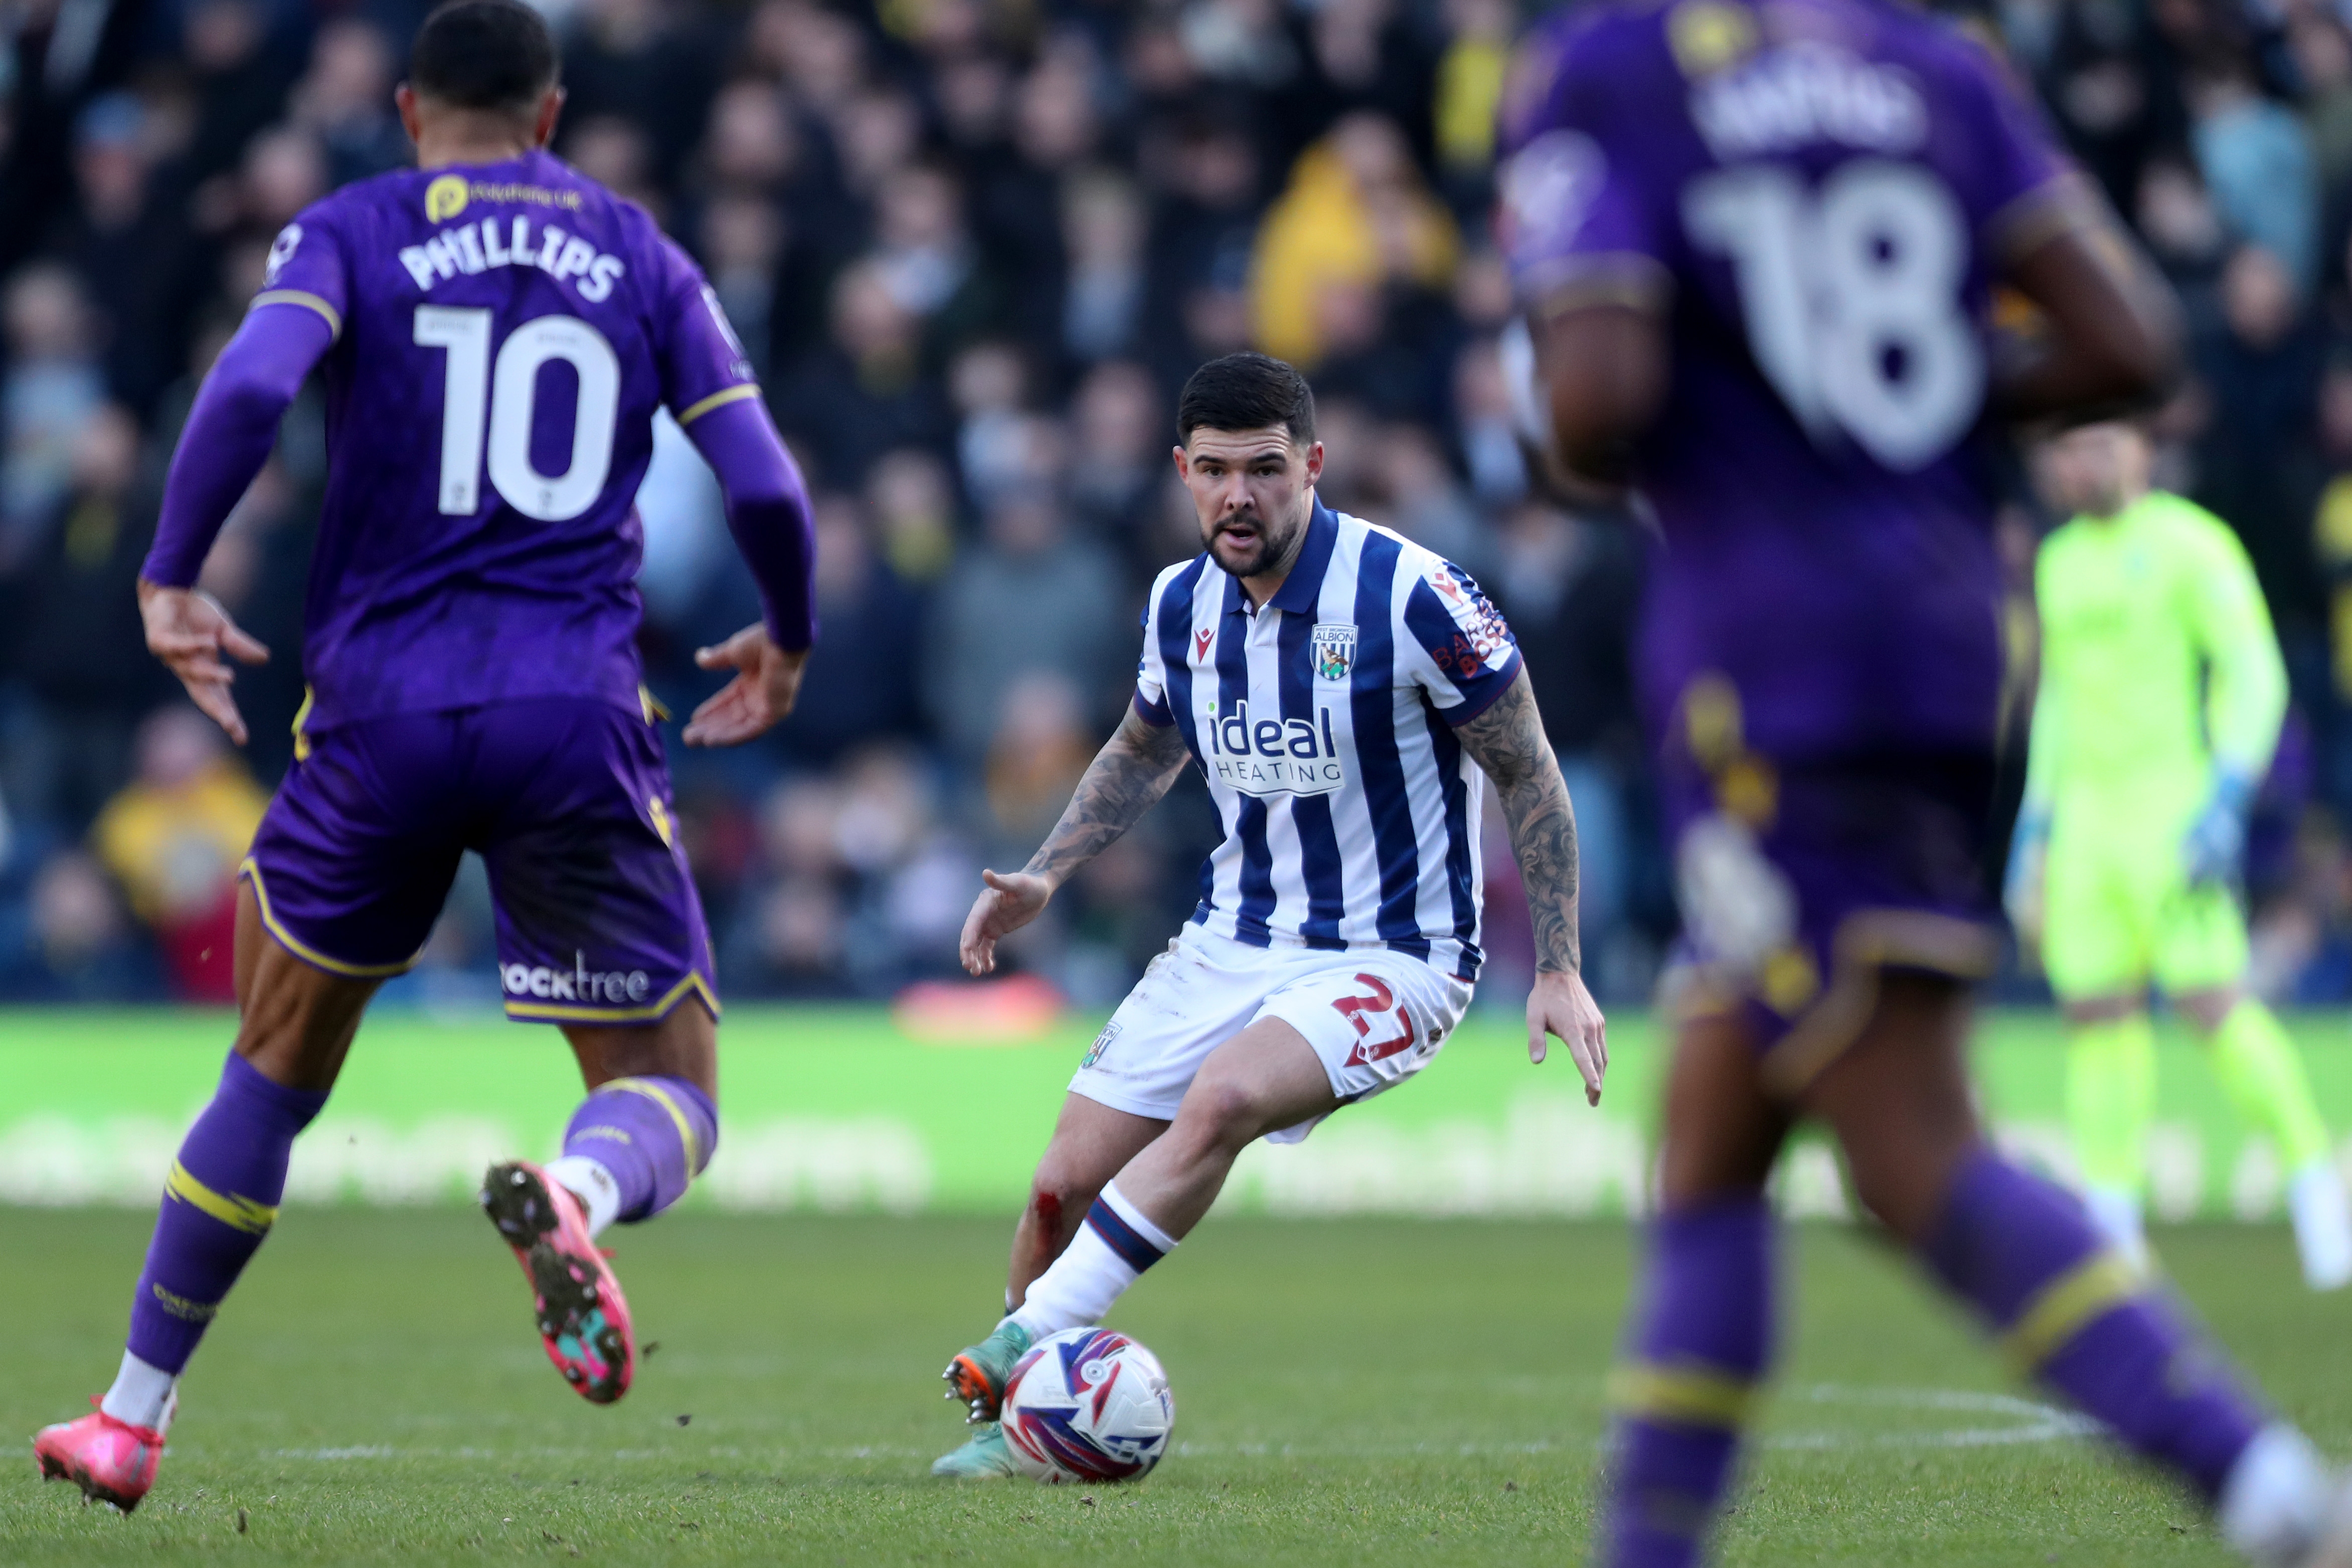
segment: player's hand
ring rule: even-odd
[[[213,596],[194,590],[161,586],[141,579],[136,588],[147,647],[179,677],[192,701],[240,747],[248,740],[248,730],[230,693],[235,673],[220,657],[223,653],[246,664],[264,664],[269,656],[267,647],[240,629]]]
[[[735,670],[735,679],[695,709],[681,735],[686,745],[699,747],[730,747],[760,736],[787,716],[794,706],[809,652],[782,650],[772,643],[763,623],[753,623],[716,646],[698,649],[695,663],[703,670]]]
[[[2181,852],[2184,872],[2191,886],[2226,881],[2235,876],[2241,868],[2246,845],[2248,821],[2254,792],[2252,781],[2227,769],[2219,769],[2210,797],[2184,836]]]
[[[1539,972],[1527,1004],[1529,1059],[1539,1065],[1548,1056],[1548,1035],[1556,1036],[1567,1044],[1584,1083],[1589,1105],[1598,1106],[1608,1063],[1605,1019],[1579,974],[1566,971]]]
[[[1028,873],[1003,874],[985,869],[982,873],[985,885],[964,923],[960,944],[960,959],[967,972],[978,977],[994,972],[996,943],[1003,937],[1030,923],[1046,907],[1055,887],[1045,876]]]
[[[2044,894],[2048,833],[2047,819],[2030,813],[2021,818],[2015,830],[2002,890],[2002,904],[2014,930],[2021,950],[2030,953],[2040,949],[2044,927]]]

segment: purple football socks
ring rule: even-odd
[[[1722,1200],[1659,1218],[1652,1228],[1648,1286],[1632,1351],[1611,1379],[1611,1396],[1617,1414],[1606,1482],[1604,1560],[1619,1568],[1676,1568],[1697,1561],[1708,1524],[1729,1481],[1741,1427],[1770,1360],[1775,1336],[1773,1218],[1760,1197]]]
[[[1976,1307],[2015,1366],[2065,1395],[2137,1452],[2176,1469],[2211,1501],[2263,1419],[2221,1358],[2193,1333],[2178,1310],[2100,1240],[2074,1198],[1981,1148],[1960,1166],[1925,1259],[1946,1285]]]
[[[142,1361],[175,1375],[184,1369],[221,1302],[270,1228],[282,1197],[292,1143],[326,1103],[327,1094],[280,1086],[233,1051],[228,1058],[214,1098],[189,1132],[167,1178],[165,1194],[131,1312],[129,1350]]]
[[[647,1218],[676,1203],[708,1164],[715,1149],[718,1134],[715,1104],[697,1085],[673,1075],[617,1078],[593,1090],[574,1113],[566,1128],[562,1160],[549,1168],[561,1180],[573,1160],[592,1162],[611,1176],[618,1189],[611,1198],[614,1215],[624,1223]]]

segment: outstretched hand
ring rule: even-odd
[[[1045,908],[1055,887],[1045,876],[1028,873],[1003,873],[984,869],[982,874],[986,886],[974,904],[964,925],[960,944],[960,956],[966,972],[977,977],[993,973],[997,941],[1031,922]]]
[[[212,595],[192,589],[162,586],[141,579],[136,587],[147,646],[180,679],[192,701],[240,747],[248,740],[247,728],[231,694],[235,673],[219,656],[225,653],[240,663],[257,665],[268,661],[268,650],[239,627]]]
[[[773,644],[763,623],[753,623],[716,646],[697,650],[695,661],[702,670],[736,670],[735,679],[696,708],[681,735],[686,745],[699,747],[731,747],[762,734],[787,716],[794,706],[809,650],[784,650]]]
[[[1539,972],[1527,1004],[1530,1061],[1538,1065],[1546,1060],[1549,1048],[1547,1035],[1557,1036],[1567,1045],[1584,1083],[1589,1105],[1599,1105],[1608,1062],[1604,1017],[1579,975],[1569,971]]]

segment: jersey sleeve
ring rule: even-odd
[[[349,311],[351,287],[346,242],[341,232],[331,200],[311,206],[282,228],[273,241],[265,266],[263,285],[251,302],[251,309],[282,306],[309,310],[324,319],[333,339],[340,340]]]
[[[1483,714],[1510,685],[1523,663],[1516,639],[1503,616],[1469,575],[1449,562],[1430,556],[1427,569],[1407,591],[1402,613],[1403,634],[1398,638],[1399,675],[1423,686],[1440,715],[1451,725],[1458,727]]]
[[[761,395],[753,369],[716,295],[691,259],[667,236],[656,236],[655,245],[657,277],[655,329],[664,402],[682,429],[719,407]]]
[[[2247,779],[2258,779],[2268,770],[2284,717],[2288,693],[2283,657],[2249,556],[2227,525],[2200,509],[2184,516],[2183,544],[2175,572],[2196,639],[2210,668],[2207,722],[2216,762]]]
[[[1164,576],[1153,588],[1142,617],[1142,649],[1138,669],[1136,691],[1133,700],[1134,712],[1146,723],[1161,728],[1173,723],[1173,716],[1167,703],[1165,658],[1160,646],[1160,607],[1168,580]]]
[[[1985,254],[2001,263],[2021,258],[2045,241],[2095,212],[2096,196],[2063,151],[2037,105],[2028,99],[2005,66],[1987,47],[1963,36],[1954,37],[1958,105],[1977,132],[1967,140],[1970,160],[1955,183]]]
[[[1500,173],[1500,239],[1519,300],[1530,309],[1546,314],[1601,303],[1654,307],[1671,285],[1672,234],[1637,172],[1641,129],[1620,107],[1623,34],[1603,28],[1554,29],[1540,29],[1523,45],[1507,88],[1500,131],[1508,155]]]

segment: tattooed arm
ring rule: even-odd
[[[1151,726],[1130,708],[1119,728],[1102,748],[1079,782],[1070,802],[1044,843],[1021,872],[1008,875],[983,870],[985,886],[968,917],[961,935],[960,956],[965,970],[976,976],[993,972],[997,940],[1034,920],[1069,875],[1127,831],[1171,787],[1190,755],[1175,726]]]
[[[1486,710],[1460,727],[1456,736],[1495,785],[1528,898],[1538,959],[1538,975],[1528,1005],[1530,1059],[1539,1064],[1547,1056],[1547,1032],[1567,1043],[1586,1085],[1589,1103],[1598,1104],[1607,1061],[1604,1019],[1580,978],[1578,843],[1572,807],[1523,668]]]

